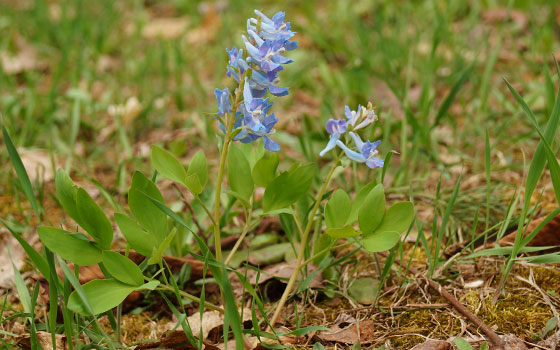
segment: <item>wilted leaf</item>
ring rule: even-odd
[[[378,296],[379,280],[372,278],[361,278],[356,280],[352,283],[348,289],[349,295],[354,298],[358,302],[365,305],[369,305],[373,304]]]

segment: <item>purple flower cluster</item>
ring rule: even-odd
[[[345,113],[346,119],[329,119],[326,124],[326,130],[331,135],[329,141],[324,149],[320,152],[320,156],[324,156],[329,151],[333,149],[337,146],[341,148],[350,159],[361,163],[365,163],[368,167],[372,168],[383,167],[384,161],[375,156],[379,153],[376,149],[380,142],[379,140],[374,142],[366,141],[365,143],[355,131],[367,127],[377,120],[377,117],[370,102],[366,108],[359,105],[357,111],[351,111],[347,105],[345,108]],[[348,131],[355,145],[356,150],[352,150],[343,143],[339,138]]]
[[[292,60],[283,56],[284,52],[297,49],[297,42],[290,40],[295,34],[290,28],[290,22],[284,22],[285,12],[278,12],[271,19],[256,9],[255,13],[260,19],[250,18],[247,23],[247,36],[242,36],[248,56],[243,57],[243,49],[226,49],[229,59],[227,70],[227,75],[235,80],[239,85],[243,84],[243,100],[235,114],[234,125],[235,134],[234,139],[246,143],[252,142],[262,137],[266,150],[278,151],[280,148],[277,142],[271,140],[269,136],[274,133],[274,127],[278,119],[273,114],[267,114],[273,103],[265,96],[267,92],[275,96],[283,96],[288,94],[288,87],[281,87],[277,85],[279,81],[278,74],[284,67],[283,65],[293,62]],[[216,88],[215,92],[218,102],[218,114],[221,118],[225,113],[231,113],[230,91],[226,88],[222,90]],[[219,127],[224,128],[223,123]]]

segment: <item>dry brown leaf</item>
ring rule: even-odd
[[[203,20],[201,24],[195,28],[187,32],[186,38],[187,42],[192,45],[197,44],[209,43],[215,38],[220,29],[221,25],[221,18],[215,7],[216,6],[210,6],[210,8],[205,12]]]
[[[412,348],[411,350],[450,350],[451,348],[451,344],[446,341],[430,340],[423,343],[417,345]]]
[[[0,59],[2,66],[4,72],[9,75],[19,74],[26,71],[47,69],[48,65],[46,61],[39,59],[35,48],[28,43],[23,38],[19,37],[16,40],[16,44],[18,51],[14,56],[6,52],[2,52],[0,55]]]
[[[528,350],[527,346],[525,344],[522,340],[518,338],[514,335],[509,334],[507,335],[501,335],[500,337],[504,343],[504,348],[508,350]]]
[[[528,19],[524,12],[517,10],[509,10],[506,8],[497,8],[493,9],[490,9],[482,13],[482,19],[488,24],[495,24],[509,20],[511,20],[515,22],[520,30],[522,30],[526,28],[528,24]]]
[[[324,341],[335,342],[347,344],[356,344],[358,341],[362,344],[369,344],[375,340],[374,331],[374,323],[370,320],[358,321],[352,316],[345,314],[340,314],[335,324],[331,327],[329,331],[321,331],[316,336]]]
[[[36,334],[36,338],[38,342],[41,346],[43,350],[53,350],[52,338],[50,333],[42,331],[38,331]],[[22,349],[31,349],[31,339],[29,335],[19,337],[16,341],[17,345]],[[56,349],[59,350],[67,349],[67,343],[66,336],[61,334],[55,334]]]
[[[36,181],[49,182],[54,179],[54,175],[59,165],[55,156],[54,158],[55,162],[54,169],[51,160],[51,155],[47,150],[41,149],[24,149],[20,148],[18,151],[30,179],[33,184]]]
[[[295,262],[289,263],[284,262],[276,264],[263,268],[258,276],[258,284],[261,284],[273,278],[277,278],[284,283],[287,283],[286,279],[290,278],[294,271],[295,267]],[[314,276],[309,286],[311,288],[317,289],[324,288],[324,285],[322,283],[323,277],[318,273],[314,275]],[[257,275],[256,271],[250,270],[247,275],[250,283],[254,285],[257,283]],[[309,264],[307,270],[309,274],[310,274],[317,270],[317,266]]]
[[[17,240],[10,234],[8,230],[2,227],[0,230],[0,288],[7,288],[13,285],[14,279],[12,260],[17,269],[21,269],[24,264],[24,253],[23,249]],[[11,254],[12,259],[9,258],[8,250]]]
[[[160,38],[167,39],[173,39],[177,38],[184,33],[187,28],[190,20],[186,17],[166,17],[164,18],[152,18],[145,26],[142,31],[142,36],[147,39],[156,39]]]
[[[205,345],[205,349],[219,349],[213,344],[209,344],[206,340],[211,331],[223,325],[223,314],[217,311],[206,311],[202,316],[202,321],[199,313],[196,313],[188,317],[188,323],[192,331],[194,336],[198,338],[202,332],[202,339]],[[187,349],[191,349],[191,347],[183,344],[188,343],[185,333],[181,328],[177,329],[177,322],[170,322],[162,327],[162,329],[169,329],[170,331],[164,335],[160,341],[140,345],[135,349],[140,349],[144,350],[160,348]],[[247,320],[251,318],[251,311],[248,309],[243,309],[242,319]],[[187,347],[177,347],[178,343]]]
[[[560,215],[558,215],[543,227],[535,237],[529,244],[531,246],[555,246],[560,245]],[[500,239],[499,244],[503,246],[513,244],[517,231],[514,231]],[[541,217],[532,221],[529,225],[526,231],[527,235],[533,232],[536,227],[543,221],[544,221],[545,217]]]

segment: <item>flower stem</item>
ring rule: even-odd
[[[270,328],[274,327],[287,300],[294,286],[300,270],[305,264],[302,264],[309,238],[309,234],[313,225],[314,220],[313,219],[320,205],[322,199],[327,189],[339,161],[335,161],[325,181],[319,191],[315,200],[315,203],[310,213],[310,216],[304,231],[296,262],[296,267],[289,280],[285,290],[275,310],[270,322]]]
[[[220,219],[220,207],[221,189],[227,161],[227,157],[229,146],[232,140],[232,133],[235,120],[235,116],[240,103],[244,84],[244,79],[240,79],[239,88],[236,95],[235,102],[227,122],[223,145],[221,150],[221,154],[216,185],[216,190],[215,194],[213,219],[214,227],[214,239],[216,258],[217,262],[222,262],[221,238]]]

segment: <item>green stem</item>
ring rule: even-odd
[[[222,308],[209,302],[205,301],[203,306],[209,309],[217,311],[223,314],[225,313],[225,310]],[[201,303],[201,299],[195,296],[180,290],[179,289],[179,294],[184,297],[195,302],[200,304]],[[160,289],[172,292],[176,291],[171,287],[165,284],[161,284],[157,287]]]
[[[222,146],[216,186],[214,205],[214,211],[213,216],[214,220],[214,240],[216,255],[216,260],[222,263],[221,237],[220,220],[220,201],[222,184],[227,160],[228,149],[232,139],[232,132],[235,119],[235,115],[241,101],[241,97],[243,89],[243,80],[240,80],[241,82],[238,89],[233,109],[227,121],[226,130],[224,138],[223,146]]]
[[[275,310],[270,322],[270,328],[274,327],[287,300],[294,286],[300,271],[304,257],[309,237],[309,234],[313,225],[314,220],[313,219],[320,205],[322,199],[333,175],[339,161],[335,161],[331,169],[316,198],[315,203],[311,211],[302,239],[296,262],[296,267],[289,280],[285,290]]]
[[[194,197],[201,206],[206,213],[209,218],[212,222],[213,225],[215,225],[214,218],[209,209],[205,204],[200,198],[198,195],[195,195]]]
[[[252,226],[250,221],[253,207],[252,208],[252,203],[250,203],[250,207],[247,214],[246,215],[246,219],[245,226],[242,233],[236,242],[234,246],[223,264],[227,265],[235,254]]]

